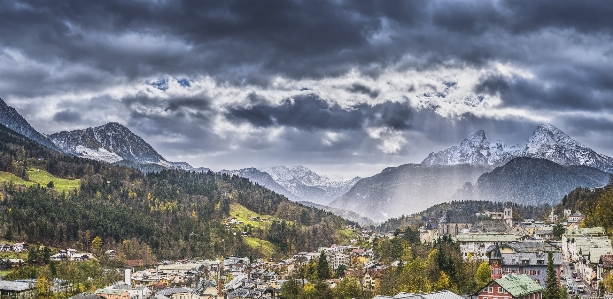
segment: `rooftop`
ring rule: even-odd
[[[541,292],[544,290],[542,286],[524,273],[520,275],[511,275],[495,280],[495,282],[508,292],[514,297],[522,297],[531,294]]]

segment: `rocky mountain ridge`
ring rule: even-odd
[[[589,166],[607,172],[613,173],[613,158],[599,154],[588,147],[576,141],[551,124],[540,124],[525,145],[507,145],[499,141],[492,143],[488,141],[483,130],[478,131],[463,140],[459,146],[453,146],[445,150],[430,154],[422,161],[422,165],[449,165],[468,164],[495,167],[503,165],[514,158],[525,157],[546,159],[562,165]]]
[[[34,129],[14,108],[9,106],[0,98],[0,123],[12,130],[24,136],[29,139],[34,141],[48,148],[58,151],[60,151],[55,145],[48,137]]]
[[[158,166],[162,168],[182,169],[188,171],[209,171],[205,168],[194,168],[186,162],[171,162],[162,157],[155,149],[140,137],[132,132],[127,127],[115,122],[111,122],[104,125],[92,128],[87,128],[82,130],[64,131],[49,135],[49,139],[62,151],[68,154],[80,157],[87,158],[99,161],[139,167],[141,164],[143,169],[154,170],[161,169],[150,166]]]

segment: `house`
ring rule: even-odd
[[[487,253],[490,265],[494,266],[497,262],[500,269],[500,274],[508,275],[523,274],[527,275],[542,286],[545,286],[546,271],[548,263],[548,252],[552,252],[553,256],[553,265],[558,277],[558,283],[560,280],[563,261],[562,255],[556,247],[544,242],[515,242],[513,243],[506,243],[496,244],[488,248]]]
[[[191,290],[184,288],[167,288],[157,292],[156,295],[159,295],[167,297],[165,298],[176,299],[191,299]]]
[[[433,293],[425,294],[414,294],[406,293],[402,292],[392,297],[388,296],[377,295],[372,299],[464,299],[464,297],[458,295],[452,292],[448,291],[441,291]]]
[[[518,241],[519,237],[515,235],[505,234],[487,234],[458,234],[455,238],[459,245],[464,259],[467,260],[474,259],[483,261],[487,261],[488,257],[486,254],[488,248],[496,243],[511,242]]]
[[[328,262],[332,269],[336,269],[341,265],[343,265],[348,266],[350,261],[350,256],[342,253],[333,253],[335,254],[330,254],[326,256]]]
[[[36,288],[35,284],[22,282],[8,281],[0,280],[0,298],[31,298],[36,297]]]
[[[218,299],[218,290],[217,283],[212,280],[208,280],[200,279],[200,280],[192,292],[192,299]]]
[[[124,290],[116,289],[105,288],[103,289],[99,289],[94,292],[94,294],[99,295],[107,299],[130,299],[130,295],[128,291]]]
[[[446,211],[443,216],[439,221],[438,226],[438,231],[439,235],[449,235],[453,237],[457,235],[464,230],[468,230],[473,227],[473,223],[477,220],[477,216],[475,214],[465,213],[458,211]]]
[[[568,217],[567,222],[572,223],[580,223],[584,218],[584,216],[578,211],[573,214],[569,216]]]
[[[479,299],[542,299],[542,293],[544,289],[542,286],[527,275],[523,274],[519,275],[511,275],[495,279],[494,279],[474,295]]]

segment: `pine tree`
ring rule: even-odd
[[[553,253],[549,251],[548,255],[548,259],[547,274],[545,285],[545,291],[543,294],[543,299],[560,299],[560,289],[558,283],[558,279],[557,274],[554,268],[553,261]]]
[[[318,278],[322,280],[329,279],[331,278],[330,270],[329,268],[328,261],[327,261],[325,253],[322,251],[320,255],[317,267]]]

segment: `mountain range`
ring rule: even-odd
[[[520,157],[541,158],[566,166],[575,165],[590,166],[606,172],[613,172],[613,158],[599,154],[588,147],[572,139],[561,130],[550,124],[540,124],[524,146],[516,145],[507,145],[499,141],[492,143],[488,141],[483,130],[479,130],[461,142],[459,146],[453,146],[445,150],[436,153],[432,153],[420,164],[427,165],[452,165],[465,164],[487,166],[501,166],[513,159]]]
[[[335,178],[320,175],[303,166],[277,166],[263,169],[247,168],[236,170],[224,170],[220,172],[244,177],[292,200],[320,207],[326,204],[332,212],[362,223],[368,223],[367,217],[376,221],[383,221],[391,217],[411,214],[450,200],[475,200],[508,201],[522,204],[557,203],[568,192],[578,187],[594,188],[607,184],[613,171],[613,158],[599,154],[588,147],[576,141],[557,128],[549,124],[543,124],[538,126],[526,143],[522,145],[507,145],[500,141],[490,143],[482,129],[461,141],[459,145],[429,155],[419,164],[408,164],[387,168],[377,175],[366,178]],[[48,136],[38,132],[15,110],[0,99],[0,123],[47,148],[69,155],[136,168],[142,171],[158,171],[164,169],[179,169],[206,173],[209,168],[195,168],[185,162],[171,162],[162,157],[151,145],[119,123],[110,123],[97,127],[56,133]]]
[[[588,147],[576,141],[551,124],[543,124],[538,126],[525,145],[507,145],[499,141],[492,143],[488,141],[483,130],[478,131],[461,141],[460,146],[453,146],[440,152],[432,153],[419,164],[409,164],[387,169],[374,176],[360,180],[356,185],[345,194],[330,203],[331,207],[342,207],[377,221],[383,221],[391,217],[397,217],[418,212],[430,206],[451,200],[475,200],[508,201],[524,204],[558,203],[565,194],[578,187],[586,187],[591,188],[605,186],[610,180],[610,175],[613,171],[613,159],[597,153]]]
[[[285,196],[294,201],[304,201],[313,203],[319,205],[326,205],[339,196],[347,192],[361,178],[346,179],[342,177],[330,177],[318,174],[303,166],[295,166],[291,167],[281,166],[277,166],[260,170],[254,168],[246,168],[238,170],[223,170],[220,172],[236,175],[250,179],[252,182],[257,183]]]
[[[150,144],[121,124],[112,122],[96,127],[70,131],[63,131],[46,136],[37,131],[13,108],[0,99],[0,123],[34,141],[54,150],[70,155],[108,163],[133,167],[146,172],[167,169],[179,169],[188,171],[207,172],[208,168],[195,168],[185,162],[173,162],[166,159],[155,150]],[[229,171],[224,169],[222,172],[244,177],[294,201],[306,201],[321,205],[325,205],[348,190],[361,178],[357,177],[352,179],[334,178],[319,175],[305,167],[299,166],[291,167],[277,166],[267,169],[259,170],[255,168],[248,168]]]

